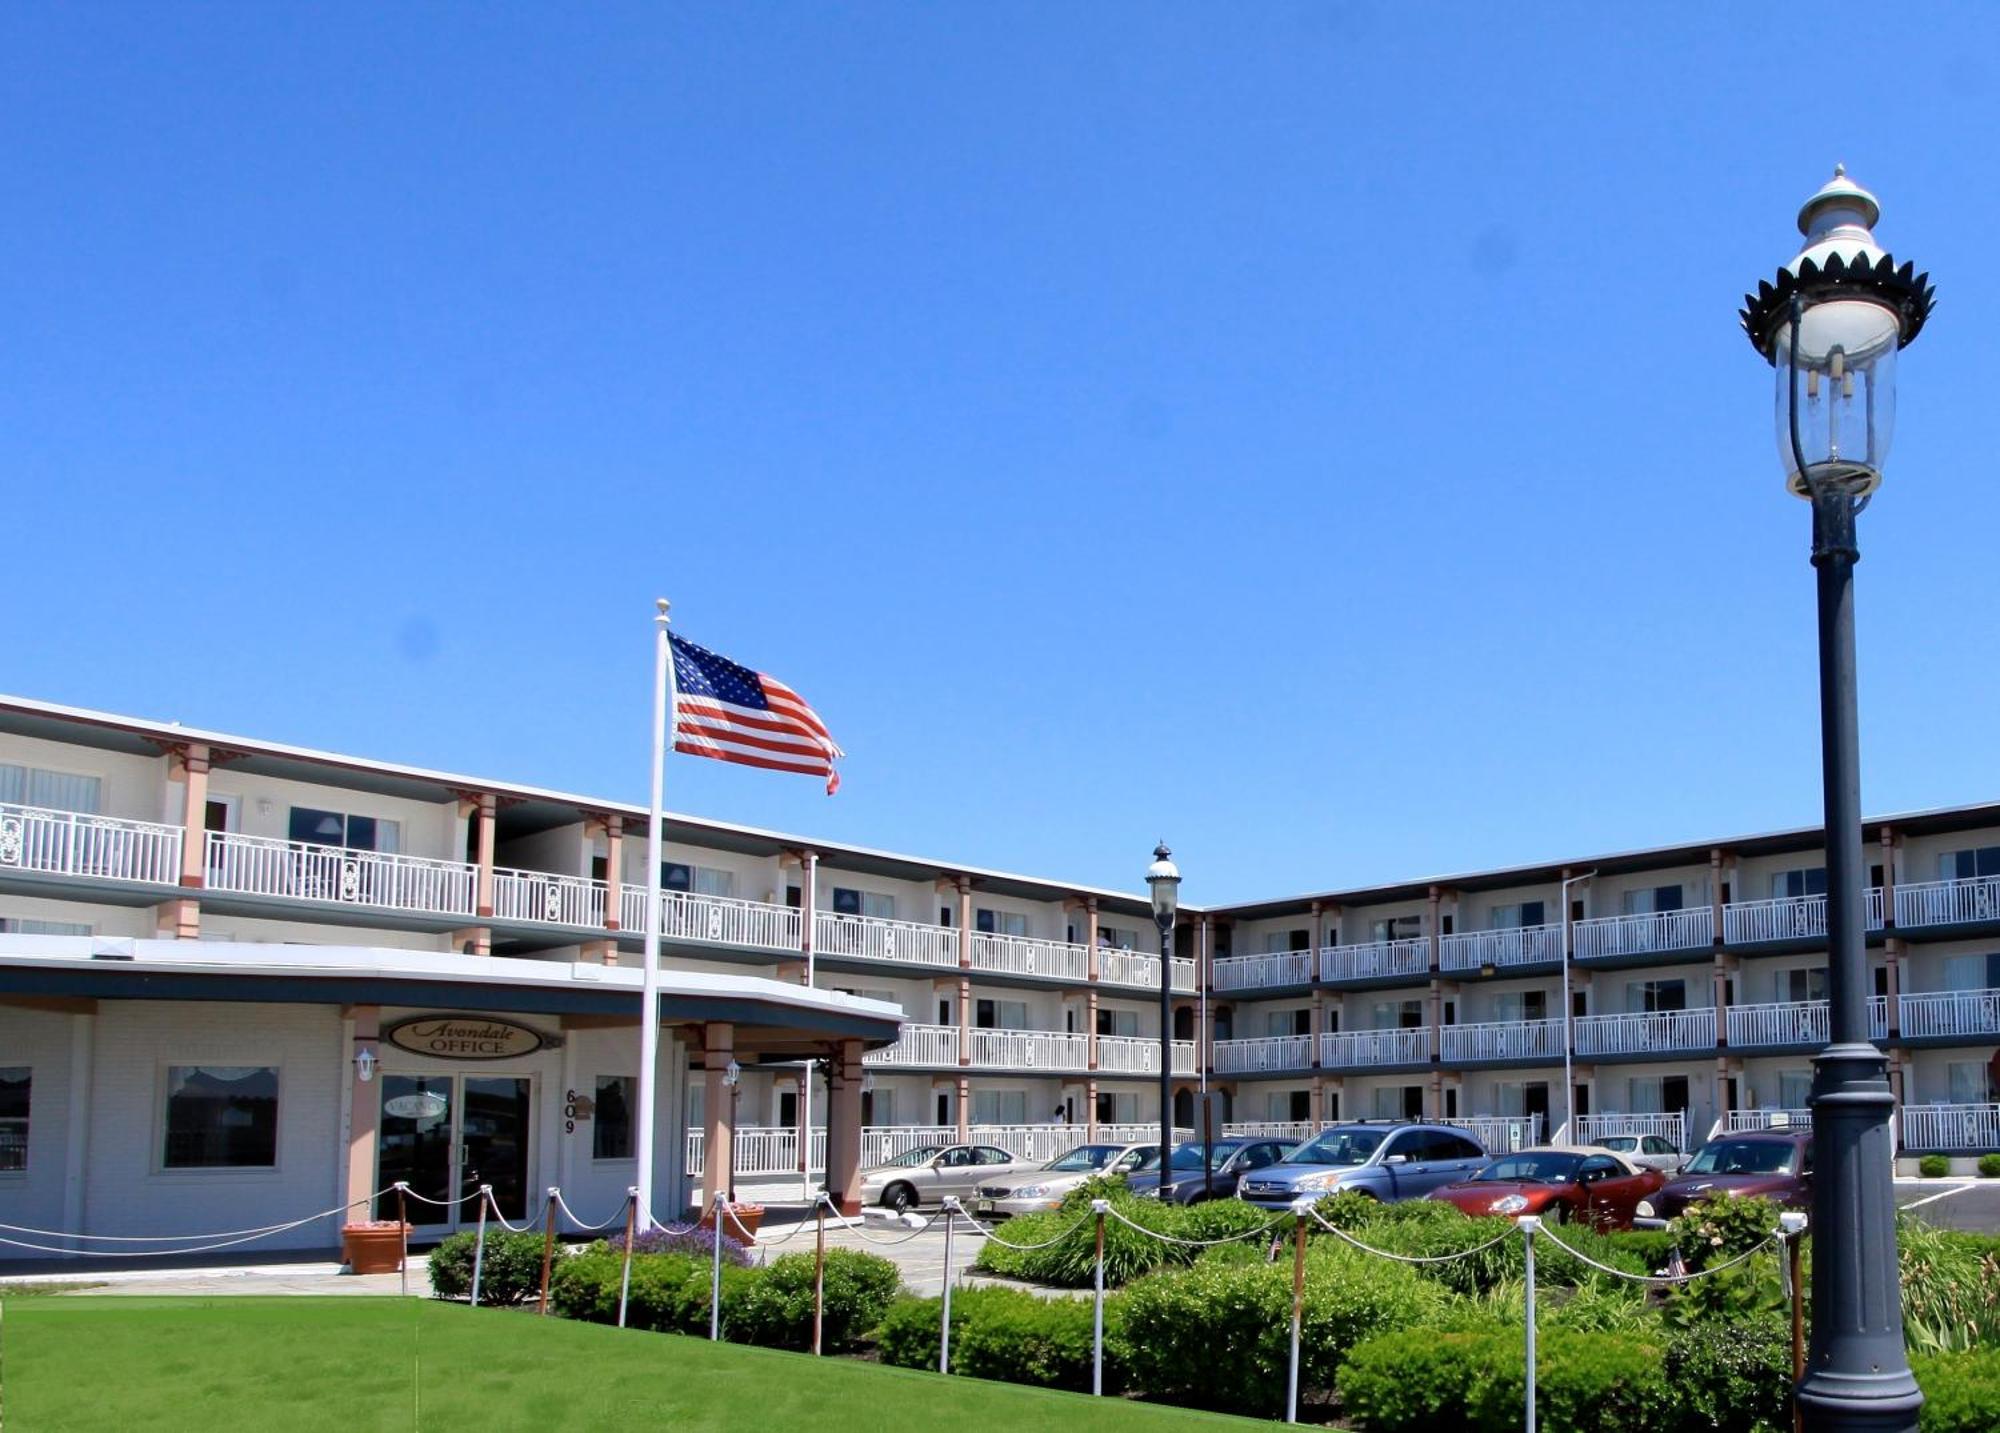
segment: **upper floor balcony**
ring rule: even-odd
[[[1826,1000],[1730,1006],[1725,1013],[1728,1044],[1733,1048],[1800,1046],[1818,1049],[1829,1042],[1829,1008]],[[1867,1004],[1871,1038],[1879,1041],[1887,1037],[1887,1000],[1883,997],[1872,997]]]
[[[1310,985],[1315,978],[1316,960],[1313,951],[1299,950],[1227,957],[1215,960],[1212,967],[1212,985],[1217,993],[1243,992]]]
[[[179,883],[182,854],[182,829],[178,826],[45,809],[11,803],[0,803],[0,870],[148,885],[173,886]]]
[[[1475,971],[1490,966],[1497,970],[1510,967],[1559,963],[1562,958],[1562,926],[1558,923],[1523,927],[1448,934],[1441,938],[1440,967],[1446,971]]]
[[[212,830],[207,833],[205,885],[209,891],[377,909],[415,915],[470,921],[476,913],[478,868],[469,864],[386,852],[319,845]]]
[[[1713,1050],[1716,1043],[1716,1011],[1711,1007],[1693,1009],[1584,1016],[1573,1020],[1576,1053],[1580,1056],[1608,1057],[1649,1055],[1683,1051]]]
[[[1160,956],[1129,950],[1104,947],[1099,950],[1100,983],[1154,991],[1158,991],[1160,979]],[[1195,963],[1192,959],[1173,958],[1169,978],[1171,991],[1181,993],[1196,992]]]
[[[1562,1059],[1565,1052],[1564,1021],[1551,1019],[1447,1025],[1441,1029],[1441,1057],[1444,1062],[1509,1061],[1540,1059]]]
[[[1894,899],[1895,923],[1900,930],[2000,923],[2000,877],[1984,876],[1896,886]]]
[[[1082,1033],[1049,1030],[978,1028],[969,1031],[970,1069],[1014,1073],[1088,1073],[1090,1038]],[[904,1024],[897,1044],[865,1055],[864,1064],[881,1067],[951,1067],[960,1065],[961,1033],[958,1026]],[[1098,1072],[1109,1074],[1158,1075],[1160,1042],[1149,1038],[1101,1036],[1097,1040]],[[1173,1074],[1195,1074],[1195,1046],[1193,1041],[1173,1041]]]
[[[589,928],[603,928],[609,907],[609,888],[606,882],[536,871],[496,868],[493,874],[493,912],[496,920],[544,923]]]
[[[1325,947],[1319,953],[1320,979],[1330,983],[1403,978],[1420,979],[1428,975],[1430,964],[1430,941],[1427,935]]]
[[[979,970],[1080,983],[1088,979],[1089,947],[1074,943],[1032,939],[1020,936],[976,933],[971,936],[970,951],[972,968]]]
[[[1672,952],[1709,950],[1713,941],[1713,908],[1704,906],[1674,910],[1589,918],[1572,923],[1574,954],[1578,960],[1654,955]]]
[[[1234,1074],[1309,1070],[1313,1061],[1313,1037],[1309,1035],[1286,1035],[1215,1041],[1212,1047],[1213,1068],[1217,1074]]]
[[[1320,1037],[1320,1062],[1324,1068],[1337,1069],[1429,1063],[1430,1057],[1430,1031],[1427,1026],[1323,1033]]]
[[[1827,896],[1816,895],[1730,903],[1724,907],[1724,941],[1732,947],[1758,944],[1825,940],[1827,931]],[[1865,893],[1864,914],[1867,931],[1881,931],[1884,927],[1884,893],[1880,887],[1872,887]]]
[[[1975,989],[1971,990],[1906,994],[1899,996],[1899,1030],[1903,1039],[1966,1039],[1983,1042],[2000,1039],[2000,989]]]
[[[902,921],[854,916],[818,910],[814,920],[814,949],[818,956],[913,964],[936,967],[956,967],[959,963],[959,932],[952,928]]]

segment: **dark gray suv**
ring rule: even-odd
[[[1471,1177],[1489,1158],[1482,1145],[1464,1129],[1436,1124],[1350,1122],[1334,1125],[1294,1149],[1275,1165],[1244,1175],[1237,1194],[1247,1202],[1274,1209],[1290,1207],[1299,1197],[1318,1197],[1349,1189],[1388,1203],[1422,1197],[1440,1186]]]

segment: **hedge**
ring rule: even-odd
[[[974,1264],[981,1271],[1064,1288],[1087,1288],[1094,1283],[1095,1243],[1087,1194],[1108,1199],[1118,1214],[1147,1230],[1188,1241],[1209,1241],[1273,1225],[1273,1213],[1231,1198],[1186,1206],[1139,1198],[1126,1191],[1121,1183],[1074,1192],[1057,1211],[1012,1219],[1001,1229],[1001,1237],[1012,1244],[1043,1244],[1075,1225],[1068,1237],[1041,1249],[1017,1250],[989,1238]],[[1164,1242],[1108,1216],[1105,1229],[1105,1274],[1107,1286],[1117,1287],[1165,1266],[1191,1264],[1200,1253],[1200,1248]]]
[[[1920,1414],[1919,1433],[1990,1433],[2000,1419],[2000,1348],[1988,1347],[1956,1352],[1913,1356],[1910,1363],[1927,1400]]]
[[[748,1282],[736,1304],[724,1303],[728,1338],[769,1347],[805,1350],[812,1346],[815,1256],[799,1252],[780,1256]],[[823,1282],[822,1349],[828,1352],[844,1350],[876,1328],[900,1289],[898,1267],[888,1259],[858,1251],[834,1248],[826,1250]]]
[[[480,1265],[480,1303],[511,1306],[539,1296],[541,1269],[545,1242],[543,1233],[512,1233],[504,1231],[489,1231]],[[451,1299],[470,1298],[478,1237],[467,1231],[446,1237],[432,1250],[428,1262],[428,1275],[435,1297]]]
[[[1090,1299],[1046,1298],[1021,1290],[989,1287],[957,1290],[953,1296],[951,1372],[957,1374],[1081,1392],[1090,1390],[1093,1368],[1093,1307]],[[883,1363],[926,1369],[937,1368],[941,1299],[905,1297],[891,1306],[875,1336]],[[1120,1329],[1122,1309],[1117,1299],[1106,1299],[1105,1389],[1109,1393],[1124,1388],[1126,1380]]]
[[[1355,1348],[1336,1376],[1344,1413],[1368,1433],[1422,1433],[1442,1427],[1462,1428],[1474,1433],[1510,1433],[1521,1426],[1525,1399],[1524,1347],[1520,1333],[1440,1333],[1427,1329],[1411,1329],[1371,1339]],[[1549,1333],[1540,1340],[1537,1365],[1538,1427],[1546,1433],[1598,1433],[1610,1427],[1624,1433],[1679,1433],[1682,1392],[1668,1383],[1660,1345],[1625,1334]]]

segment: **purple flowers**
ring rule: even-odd
[[[714,1230],[704,1227],[681,1229],[657,1227],[637,1234],[633,1242],[634,1254],[679,1254],[693,1257],[704,1262],[714,1260]],[[753,1262],[746,1246],[726,1235],[722,1242],[722,1256],[725,1262],[742,1267],[750,1267]],[[623,1252],[625,1240],[620,1232],[609,1239],[610,1248]]]

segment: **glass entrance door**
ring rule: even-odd
[[[378,1188],[405,1181],[415,1197],[407,1203],[411,1225],[440,1231],[477,1220],[477,1205],[471,1199],[482,1183],[491,1186],[501,1216],[514,1221],[526,1217],[532,1121],[532,1081],[521,1076],[383,1075],[380,1082],[382,1104],[378,1151]],[[394,1200],[384,1197],[381,1214],[393,1218]]]
[[[377,1187],[385,1189],[398,1182],[405,1182],[416,1197],[407,1202],[409,1223],[419,1227],[451,1222],[454,1162],[452,1158],[453,1127],[457,1105],[452,1076],[383,1075],[380,1080],[382,1105],[379,1142]],[[377,1213],[390,1218],[395,1217],[395,1197],[384,1195]]]
[[[463,1097],[460,1115],[459,1167],[461,1175],[461,1198],[475,1193],[481,1184],[490,1185],[501,1217],[517,1221],[526,1216],[530,1117],[530,1082],[527,1078],[462,1076]],[[477,1205],[467,1206],[475,1218]]]

